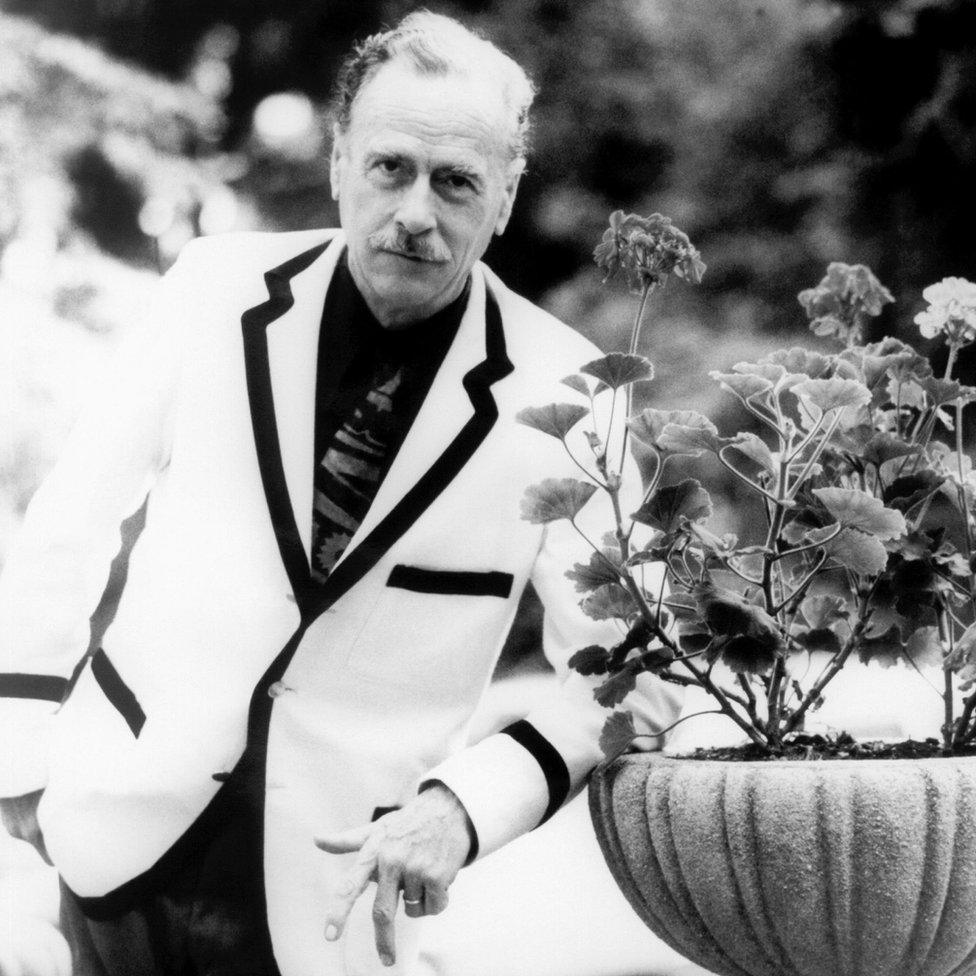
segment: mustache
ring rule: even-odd
[[[443,263],[450,260],[451,255],[446,246],[441,243],[410,234],[400,227],[376,231],[368,237],[368,242],[371,247],[377,250],[391,251],[420,260],[435,263]]]

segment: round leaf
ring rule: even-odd
[[[612,352],[599,359],[592,361],[581,367],[581,372],[594,377],[607,388],[616,389],[640,381],[652,379],[654,374],[652,363],[643,356]]]
[[[856,529],[882,540],[896,539],[906,531],[906,523],[902,513],[885,507],[881,500],[858,489],[848,489],[833,487],[813,489],[813,493],[824,505],[833,517],[843,526]]]
[[[604,725],[599,738],[599,745],[604,754],[606,761],[611,761],[626,752],[637,733],[632,713],[625,711],[614,711]]]
[[[870,402],[871,394],[867,387],[855,380],[831,378],[829,379],[808,379],[793,386],[791,391],[808,407],[817,407],[822,414],[835,409],[865,406]]]
[[[686,522],[704,521],[712,515],[712,506],[710,496],[696,479],[686,479],[677,484],[660,488],[654,494],[631,518],[638,522],[659,529],[667,534],[671,534],[680,530]]]
[[[531,523],[542,524],[563,519],[573,519],[587,502],[596,490],[596,486],[572,478],[556,479],[550,478],[528,488],[523,497],[521,505],[522,517]]]
[[[515,419],[520,423],[562,440],[577,423],[591,412],[585,407],[580,405],[564,403],[553,403],[543,406],[525,408],[518,413]]]

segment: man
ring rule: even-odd
[[[585,618],[564,570],[587,549],[568,522],[541,527],[519,519],[519,499],[526,484],[575,472],[562,450],[518,426],[513,417],[524,405],[567,398],[558,380],[598,354],[591,345],[506,289],[478,260],[509,219],[523,165],[531,86],[516,63],[448,18],[423,13],[366,42],[343,67],[331,173],[344,231],[220,237],[193,242],[161,284],[149,333],[75,429],[63,459],[32,502],[21,543],[10,556],[2,592],[6,758],[0,789],[8,827],[49,853],[65,881],[65,922],[85,967],[96,973],[369,973],[383,965],[410,966],[417,918],[443,910],[459,868],[546,820],[579,785],[599,756],[597,737],[604,718],[586,679],[570,675],[557,697],[505,731],[462,750],[467,727],[529,577],[546,605],[546,652],[560,669],[573,649],[618,637],[612,627]],[[118,543],[118,524],[149,492],[146,526],[132,554],[125,591],[102,648],[87,658],[88,622]],[[669,691],[654,686],[645,705],[652,724],[668,725],[676,705]],[[590,503],[578,522],[595,539],[608,525],[609,511]]]

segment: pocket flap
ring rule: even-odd
[[[467,571],[437,570],[399,564],[394,566],[387,581],[387,586],[425,593],[449,595],[491,596],[506,598],[510,595],[514,580],[513,574],[496,571]]]

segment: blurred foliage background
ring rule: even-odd
[[[710,268],[700,289],[674,284],[656,298],[643,351],[655,361],[658,377],[647,395],[662,405],[704,408],[725,432],[742,422],[706,373],[806,338],[795,294],[818,281],[829,260],[869,263],[900,300],[877,323],[877,332],[912,334],[922,286],[948,275],[976,276],[973,190],[976,173],[976,4],[970,0],[503,0],[437,0],[426,5],[483,29],[528,68],[539,86],[533,156],[510,230],[489,251],[488,260],[511,285],[610,349],[625,344],[633,300],[619,287],[603,287],[589,257],[611,209],[664,212],[690,234]],[[336,223],[328,186],[329,94],[339,60],[352,43],[418,6],[396,0],[0,0],[0,384],[0,556],[38,480],[48,468],[100,361],[119,335],[136,324],[146,285],[193,235],[239,229],[299,229]]]

